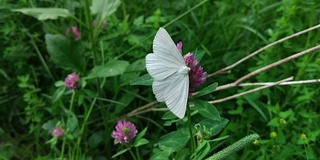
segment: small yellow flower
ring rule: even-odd
[[[279,120],[279,122],[280,124],[285,125],[287,124],[286,120],[282,118]]]
[[[277,133],[275,132],[271,132],[270,135],[271,138],[277,138]]]
[[[255,145],[259,145],[259,140],[256,140],[252,143]]]
[[[307,139],[307,135],[303,133],[302,135],[301,133],[301,138],[302,140],[306,140]]]

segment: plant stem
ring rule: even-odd
[[[66,123],[68,123],[70,118],[71,113],[72,115],[73,110],[73,106],[76,93],[76,91],[73,91],[70,102],[69,109],[69,110]],[[63,159],[64,150],[65,146],[65,142],[66,140],[67,139],[63,138],[63,141],[61,155],[61,159]]]
[[[69,107],[69,112],[72,112],[73,108],[74,100],[76,94],[75,90],[72,94],[72,95]],[[69,117],[68,115],[68,120],[69,120],[70,115]],[[67,122],[68,122],[69,121],[67,121]]]
[[[129,151],[134,160],[138,160],[137,159],[132,150],[130,146]]]
[[[187,116],[188,120],[187,120],[189,131],[190,136],[191,148],[191,153],[193,153],[195,149],[195,142],[193,136],[192,130],[191,117],[191,113],[189,105],[189,103],[187,103]]]
[[[85,127],[90,115],[94,105],[95,105],[96,99],[97,101],[97,96],[96,96],[91,104],[91,105],[87,113],[85,113],[85,117],[81,127],[80,134],[78,135],[80,135],[77,142],[77,148],[79,148],[81,140]],[[78,151],[77,149],[77,153],[78,155]]]
[[[63,138],[63,142],[61,152],[60,159],[63,160],[65,147],[65,138]]]
[[[96,66],[97,64],[97,58],[95,44],[94,31],[92,25],[92,19],[90,13],[89,0],[85,0],[85,15],[86,19],[87,27],[89,31],[89,38],[91,45],[91,47],[93,58],[94,61],[93,61]]]

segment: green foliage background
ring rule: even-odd
[[[63,46],[57,52],[75,52],[70,58],[77,63],[78,72],[88,79],[100,76],[93,74],[87,74],[101,69],[97,64],[113,66],[120,62],[124,67],[115,72],[104,71],[104,78],[89,84],[82,90],[84,97],[76,96],[74,114],[79,116],[67,122],[77,124],[89,107],[85,101],[92,101],[96,91],[100,95],[87,123],[87,128],[84,133],[83,156],[95,159],[107,159],[123,148],[114,144],[110,135],[117,121],[131,111],[155,100],[151,87],[141,86],[130,86],[130,82],[146,73],[144,61],[146,54],[152,52],[152,40],[159,27],[165,26],[175,42],[182,40],[184,54],[197,49],[206,51],[201,63],[207,73],[212,73],[235,62],[243,57],[268,44],[319,23],[320,5],[317,0],[302,1],[298,0],[216,0],[203,3],[199,0],[163,1],[130,0],[122,1],[115,13],[107,17],[108,25],[101,30],[96,40],[96,57],[90,56],[90,34],[81,26],[82,42],[72,42],[75,48],[67,48]],[[47,141],[51,138],[51,133],[42,125],[55,122],[68,113],[61,112],[62,108],[67,108],[71,93],[61,86],[57,89],[56,81],[63,81],[66,76],[76,70],[68,70],[69,64],[59,61],[60,57],[52,56],[46,39],[51,37],[50,42],[60,41],[72,39],[62,39],[66,28],[80,23],[71,18],[59,18],[55,20],[41,21],[17,12],[12,12],[11,9],[42,7],[56,7],[68,9],[70,13],[82,20],[86,19],[84,1],[39,1],[0,1],[0,75],[0,111],[2,115],[0,119],[0,157],[4,159],[49,159],[56,156]],[[320,155],[319,143],[320,121],[320,92],[319,83],[274,87],[215,105],[222,117],[229,119],[228,126],[216,137],[230,135],[227,139],[211,144],[211,154],[251,133],[258,133],[261,137],[260,144],[256,146],[252,145],[234,155],[229,159],[317,159]],[[293,54],[307,49],[319,44],[320,30],[314,30],[268,49],[236,67],[229,73],[208,78],[202,88],[214,82],[223,85],[234,81],[247,73]],[[319,52],[313,52],[269,70],[249,79],[247,82],[273,82],[292,76],[297,80],[320,79],[320,59]],[[141,130],[148,126],[148,130],[145,136],[151,143],[141,149],[142,157],[151,157],[153,144],[163,135],[172,131],[175,127],[163,127],[162,112],[149,112],[128,118]],[[225,97],[251,89],[253,87],[239,87],[213,93],[206,97],[208,101]],[[277,139],[270,138],[270,132],[277,132]],[[285,119],[286,125],[279,124],[280,119]],[[301,138],[302,133],[308,137],[304,142]],[[74,131],[70,132],[73,137],[78,128],[74,126]],[[101,84],[101,80],[104,85],[99,89],[95,84]],[[55,101],[51,100],[58,95],[62,96]],[[128,159],[125,154],[121,159]]]

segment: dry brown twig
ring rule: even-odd
[[[280,60],[261,68],[249,73],[235,81],[235,82],[223,85],[216,88],[215,92],[239,86],[251,86],[247,83],[245,84],[241,84],[242,81],[249,79],[249,78],[262,72],[284,63],[309,53],[320,49],[320,45],[313,47],[285,58]],[[223,102],[231,99],[261,90],[267,88],[277,85],[289,85],[298,84],[315,83],[320,82],[320,79],[316,80],[305,80],[301,82],[298,81],[286,82],[292,80],[292,77],[276,82],[271,82],[257,83],[254,85],[261,85],[263,86],[244,92],[240,93],[224,98],[216,100],[210,101],[208,103],[214,104]],[[320,28],[320,24],[315,26],[314,26],[299,32],[291,35],[269,44],[265,46],[243,58],[231,65],[215,72],[206,76],[209,78],[215,75],[223,73],[229,73],[231,69],[250,58],[254,56],[268,48],[285,41],[318,28]],[[166,108],[153,108],[159,102],[155,101],[149,103],[130,112],[123,117],[130,117],[142,114],[147,112],[154,111],[162,111],[169,110]],[[250,83],[252,87],[254,83]],[[193,93],[196,94],[198,93]]]
[[[211,101],[207,102],[213,104],[219,103],[230,100],[231,99],[233,99],[244,95],[258,91],[264,89],[269,88],[276,85],[280,84],[280,83],[289,81],[293,80],[293,77],[289,77],[289,78],[284,79],[280,81],[276,82],[273,83],[268,85],[264,85],[264,86],[253,89],[247,91],[232,95],[233,96],[226,97],[224,98]]]
[[[233,64],[215,72],[211,74],[208,74],[207,77],[208,78],[213,76],[219,74],[230,71],[230,70],[236,66],[252,57],[265,50],[266,49],[278,44],[295,37],[311,31],[316,29],[320,28],[320,24],[315,26],[314,26],[304,30],[291,35],[276,41],[265,46],[252,53],[236,62]]]
[[[256,70],[242,77],[235,81],[235,82],[220,86],[216,88],[215,92],[218,91],[234,87],[238,86],[240,83],[249,78],[262,72],[267,70],[284,63],[299,57],[312,52],[320,49],[320,45],[313,47],[303,51],[290,56],[275,62],[266,66]]]

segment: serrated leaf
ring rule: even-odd
[[[217,109],[216,108],[216,107],[209,103],[205,101],[197,100],[192,102],[194,103],[195,106],[195,109],[198,110],[199,113],[203,116],[210,119],[215,120],[220,120],[221,118],[221,117]]]
[[[148,74],[146,74],[144,75],[140,77],[139,77],[131,82],[130,85],[138,85],[151,86],[153,82],[153,78]]]
[[[97,66],[96,66],[92,69],[91,73],[86,77],[83,78],[86,79],[98,78],[103,78],[116,76],[120,75],[124,73],[126,69],[129,64],[127,61],[117,60],[113,60],[103,65]]]
[[[86,63],[86,60],[84,56],[84,50],[85,48],[83,47],[81,42],[76,42],[64,36],[60,35],[45,34],[45,38],[48,52],[53,62],[60,67],[70,71],[73,72],[79,72],[83,71]]]
[[[59,17],[64,17],[64,18],[68,17],[72,15],[67,9],[57,8],[22,8],[20,9],[14,9],[11,11],[16,12],[20,12],[26,15],[32,16],[38,19],[39,20],[56,19]]]
[[[204,88],[200,91],[199,90],[198,94],[195,95],[195,97],[200,97],[204,95],[206,95],[213,92],[217,87],[218,85],[218,83],[214,83]]]

